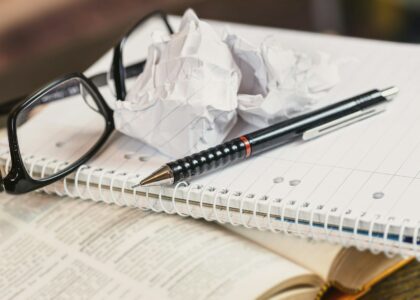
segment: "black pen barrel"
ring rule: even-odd
[[[301,137],[305,131],[338,119],[342,117],[380,103],[386,101],[379,90],[376,89],[359,95],[301,115],[291,119],[288,119],[270,126],[245,135],[251,145],[252,150],[252,154],[256,154],[267,151],[292,141]]]
[[[253,155],[267,151],[300,138],[305,131],[329,122],[379,103],[386,101],[379,90],[373,90],[357,96],[325,107],[273,125],[239,137],[222,144],[177,160],[166,164],[171,168],[174,182],[176,182],[208,172],[247,158]]]

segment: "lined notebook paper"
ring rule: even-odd
[[[342,61],[341,73],[342,81],[321,102],[322,106],[376,88],[383,88],[394,85],[400,88],[401,92],[384,113],[309,142],[298,142],[282,147],[246,161],[175,187],[132,190],[130,186],[172,158],[160,155],[158,151],[130,138],[115,134],[103,152],[63,183],[48,187],[47,191],[120,204],[138,206],[169,213],[175,213],[274,231],[282,231],[370,249],[374,251],[384,251],[388,254],[416,255],[420,258],[419,232],[420,218],[420,84],[420,46],[407,45],[235,25],[230,25],[232,29],[254,41],[262,40],[267,34],[275,34],[284,41],[285,45],[296,45],[331,53],[335,59]],[[56,139],[48,142],[51,147],[45,147],[42,131],[48,124],[34,121],[30,125],[33,132],[33,153],[26,153],[27,163],[33,165],[34,172],[43,168],[53,170],[68,153],[81,153],[84,149],[73,149],[71,141],[75,137],[65,132],[56,132]],[[66,111],[72,104],[63,100],[41,113],[50,115],[51,122],[55,122],[59,111]],[[232,136],[252,130],[243,124],[239,124],[234,130]],[[3,142],[2,164],[6,168],[8,153]],[[170,138],[174,138],[185,129],[178,127]],[[77,130],[78,123],[74,122],[72,126]],[[58,141],[61,145],[59,149],[54,146]],[[213,23],[221,29],[222,23]]]

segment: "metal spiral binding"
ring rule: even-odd
[[[217,200],[219,196],[219,195],[224,194],[228,194],[229,192],[229,190],[227,189],[219,189],[216,193],[214,199],[212,209],[214,217],[215,215],[215,220],[220,223],[223,224],[225,223],[225,221],[220,219],[219,215],[217,211]]]
[[[148,209],[147,205],[141,205],[137,200],[136,202],[137,196],[137,186],[133,188],[132,197],[133,195],[133,202],[135,206],[136,207],[144,211],[149,211],[149,207]],[[148,193],[147,196],[148,198]],[[147,202],[147,199],[146,200]]]
[[[404,234],[406,228],[406,224],[410,221],[409,219],[405,219],[402,221],[402,225],[399,232],[398,238],[397,253],[403,257],[406,258],[409,256],[403,252],[403,247],[402,249]]]
[[[47,159],[43,164],[41,168],[41,171],[40,178],[46,178],[45,173],[48,165],[52,164],[57,163],[57,160],[55,159]],[[47,186],[42,189],[45,193],[49,194],[53,194],[52,193],[50,190],[51,187]]]
[[[87,191],[90,199],[94,201],[94,202],[98,202],[99,201],[94,194],[94,193],[91,192],[91,186],[90,181],[91,183],[91,178],[94,172],[102,171],[102,168],[91,168],[90,171],[87,176],[86,183]]]
[[[127,173],[123,172],[114,172],[110,182],[109,189],[112,203],[118,206],[122,206],[125,204],[118,201],[120,197],[117,198],[115,197],[114,188],[115,179],[119,176],[123,176],[127,177],[128,176]]]
[[[33,178],[34,176],[33,174],[35,166],[40,162],[42,162],[46,161],[46,158],[42,157],[41,158],[35,159],[30,163],[29,172],[28,172],[31,177]]]
[[[161,186],[159,186],[158,199],[159,200],[155,200],[155,199],[152,201],[149,200],[149,187],[145,188],[147,189],[146,196],[147,194],[147,201],[149,205],[149,208],[153,211],[159,213],[163,211],[163,208],[161,208],[153,206],[157,203],[161,204],[162,190],[163,190]]]
[[[188,213],[192,218],[196,219],[200,218],[200,215],[194,215],[190,205],[190,195],[193,188],[193,185],[190,185],[190,187],[187,192],[186,200],[186,204],[188,212]],[[195,185],[195,187],[197,190],[201,190],[201,194],[203,191],[206,187],[201,186],[203,185],[198,185],[199,184]]]
[[[268,206],[267,211],[268,227],[271,232],[276,233],[280,232],[280,231],[273,227],[272,220],[271,211],[272,213],[273,202],[280,203],[282,202],[282,199],[278,199],[270,198]]]
[[[351,213],[352,211],[351,209],[347,209],[344,213],[341,214],[340,219],[338,231],[340,242],[341,245],[347,248],[350,247],[350,243],[348,238],[345,238],[345,232],[343,228],[344,224],[344,220],[346,216],[347,215]]]
[[[370,223],[369,230],[368,229],[369,243],[369,248],[370,252],[374,254],[378,254],[380,251],[380,249],[376,248],[375,249],[375,245],[373,242],[374,237],[373,234],[373,230],[376,223],[381,217],[381,215],[375,215]]]
[[[245,222],[244,217],[243,209],[243,205],[245,201],[246,196],[242,196],[244,197],[241,197],[240,206],[239,212],[240,216],[241,225],[247,228],[251,228],[253,226],[249,226],[248,223]]]
[[[137,190],[133,188],[133,205],[143,210],[152,210],[156,212],[164,212],[170,214],[177,214],[183,217],[202,218],[208,221],[216,221],[220,223],[229,223],[234,226],[241,225],[248,228],[255,227],[260,230],[269,230],[275,233],[282,232],[287,235],[292,234],[303,237],[299,224],[300,216],[303,209],[311,205],[307,203],[289,202],[271,197],[256,198],[254,194],[251,198],[240,192],[234,192],[227,189],[217,189],[212,185],[203,186],[199,184],[190,184],[181,180],[174,188],[171,199],[171,207],[166,207],[162,197],[163,188],[160,188],[157,200],[151,200],[149,196],[149,188],[146,189],[146,205],[142,205],[136,200]],[[339,218],[337,237],[331,235],[331,231],[328,226],[331,218],[336,211],[336,207],[327,211],[323,205],[310,208],[309,226],[310,237],[316,240],[325,239],[330,242],[342,244],[345,248],[353,245],[362,251],[368,249],[376,255],[381,250],[375,245],[373,232],[382,215],[375,215],[368,221],[369,227],[366,237],[361,237],[358,231],[362,220],[366,222],[365,213],[361,213],[355,220],[352,234],[347,234],[343,229],[345,219],[351,212],[350,208],[335,215]],[[133,178],[133,174],[118,173],[100,169],[91,169],[87,176],[88,194],[94,201],[98,201],[90,190],[90,179],[93,173],[102,170],[98,185],[102,201],[110,203],[102,193],[102,183],[104,175],[108,173],[113,174],[111,181],[110,188],[112,203],[119,205],[129,205],[126,195],[126,186],[130,178]],[[403,220],[398,236],[398,243],[392,243],[387,239],[394,218],[389,218],[385,225],[383,236],[383,247],[385,255],[392,257],[398,254],[407,256],[406,249],[402,248],[404,233],[407,227],[408,219]],[[417,243],[420,233],[420,222],[414,230],[411,251],[420,261],[419,247]],[[177,205],[176,194],[181,189],[186,189],[185,201],[187,213],[182,212]],[[315,232],[314,220],[316,212],[324,212],[325,219],[322,224],[323,234]],[[119,201],[114,194],[114,184],[116,177],[124,175],[121,193],[123,201]],[[294,207],[294,231],[288,230],[288,223],[285,219],[286,207]],[[191,203],[191,195],[194,190],[199,191],[199,206],[200,211],[199,215],[194,214]],[[258,206],[263,200],[268,202],[267,212],[265,216],[266,222],[260,223],[258,213]],[[239,203],[239,223],[232,218],[232,200],[235,196]],[[203,198],[214,192],[210,215],[206,212]],[[225,197],[226,203],[226,220],[222,219],[220,211],[217,207],[220,203],[219,197]],[[281,228],[276,228],[273,224],[273,209],[275,205],[280,209],[279,216]],[[244,211],[245,202],[253,199],[253,209],[248,220]],[[76,175],[75,181],[77,183],[82,166]],[[77,196],[81,193],[76,185]],[[34,165],[36,161],[32,161],[31,166]],[[45,162],[43,167],[50,162]],[[85,165],[83,169],[89,169]]]
[[[152,210],[151,207],[149,199],[149,187],[147,187],[145,193],[146,198],[145,202],[146,206],[145,204],[145,209],[150,210]]]
[[[83,197],[83,192],[82,194],[79,188],[79,178],[81,171],[85,169],[89,169],[91,167],[87,165],[81,165],[77,170],[74,179],[74,188],[76,192],[75,191],[76,196],[83,200],[87,200],[87,198]]]
[[[353,243],[359,251],[364,251],[365,249],[364,245],[359,242],[361,241],[358,241],[358,230],[361,219],[364,215],[363,213],[356,218],[355,224],[353,229],[352,238]]]
[[[203,203],[204,197],[206,194],[206,192],[214,192],[215,190],[216,189],[212,186],[209,186],[207,185],[203,188],[202,189],[200,195],[200,199],[199,204],[201,216],[203,218],[207,221],[212,221],[211,214],[210,217],[206,216],[205,212],[204,211],[204,207]]]
[[[178,210],[178,207],[176,203],[175,197],[178,189],[182,186],[184,186],[184,188],[188,187],[188,183],[184,181],[180,181],[182,182],[178,182],[175,187],[172,196],[172,205],[175,212],[177,214],[182,217],[187,217],[188,215],[189,214],[185,214]]]
[[[249,199],[253,199],[254,203],[252,210],[252,213],[248,221],[248,225],[251,224],[255,224],[250,226],[253,227],[254,227],[261,231],[266,229],[266,226],[264,225],[261,226],[259,221],[258,220],[259,218],[257,214],[258,212],[258,204],[260,204],[262,200],[267,200],[267,198],[264,194],[264,196],[259,196],[252,194],[250,194],[246,197]]]
[[[290,235],[290,232],[288,231],[286,222],[285,217],[285,209],[287,205],[286,201],[283,201],[282,206],[281,204],[280,217],[282,227],[282,231],[286,236]]]
[[[57,183],[52,184],[53,188],[55,193],[61,197],[65,196],[65,192],[58,191],[57,187],[60,183],[60,181],[55,182]],[[62,167],[66,165],[65,161],[60,163],[57,163],[54,169],[54,173],[57,173],[58,171],[59,169],[60,171]]]
[[[311,236],[309,237],[312,238],[314,240],[318,240],[319,238],[318,233],[317,235],[314,231],[314,216],[316,207],[315,206],[310,210],[309,225],[309,231]]]
[[[121,192],[123,200],[126,206],[133,207],[135,207],[135,198],[133,198],[132,202],[128,201],[127,196],[128,193],[126,193],[127,184],[130,179],[134,178],[138,179],[140,176],[137,174],[128,174],[124,179]]]
[[[69,191],[67,183],[68,177],[65,177],[63,181],[63,184],[64,190],[67,196],[71,198],[76,198],[76,195],[72,193]]]
[[[296,205],[297,207],[297,209],[295,215],[295,222],[294,222],[296,230],[296,235],[301,238],[305,237],[304,236],[301,232],[299,222],[300,217],[300,213],[302,209],[309,206],[310,205],[306,203],[308,202],[305,202],[300,205],[300,203]]]
[[[260,202],[261,198],[256,198],[253,208],[252,217],[251,221],[252,220],[253,220],[255,224],[255,227],[259,230],[265,230],[265,228],[261,226],[258,220],[257,213],[258,205]]]
[[[144,210],[152,210],[156,212],[164,212],[170,214],[177,214],[182,217],[203,218],[208,221],[216,220],[220,223],[229,223],[234,226],[241,225],[248,228],[255,227],[260,230],[269,230],[275,233],[282,232],[287,235],[292,234],[303,237],[299,223],[300,216],[303,210],[311,205],[307,203],[300,203],[295,201],[289,202],[271,197],[264,196],[259,198],[254,195],[237,192],[226,189],[217,189],[213,186],[203,186],[199,184],[189,184],[183,180],[174,187],[169,207],[165,204],[162,196],[163,188],[159,189],[158,198],[153,200],[149,196],[149,187],[145,191],[145,206],[138,201],[137,189],[133,188],[132,201],[127,199],[127,185],[130,180],[139,176],[134,174],[128,174],[100,168],[92,168],[87,165],[83,165],[78,168],[74,177],[74,189],[70,191],[67,184],[67,177],[63,181],[63,191],[58,190],[56,183],[49,187],[41,189],[47,193],[54,192],[60,196],[66,195],[72,198],[90,199],[118,205],[134,206]],[[366,213],[359,214],[354,220],[354,225],[352,233],[346,233],[343,229],[346,217],[352,213],[351,208],[336,214],[339,219],[337,236],[333,236],[329,225],[330,219],[336,211],[335,207],[327,211],[323,205],[319,205],[309,208],[309,227],[310,237],[314,239],[325,239],[330,242],[339,243],[345,247],[353,245],[362,251],[368,248],[372,253],[377,254],[382,250],[389,258],[398,254],[406,257],[410,254],[404,246],[404,236],[410,220],[404,218],[400,223],[396,222],[394,217],[390,217],[386,220],[382,240],[383,247],[378,247],[375,242],[374,230],[382,217],[380,214],[372,216],[371,220],[366,220]],[[41,167],[40,176],[44,177],[49,166],[53,166],[54,173],[68,164],[64,162],[60,164],[56,159],[37,158],[30,156],[23,157],[25,164],[29,166],[29,175],[33,176],[36,165]],[[415,225],[409,252],[420,261],[420,247],[418,243],[420,232],[420,222]],[[185,203],[187,212],[182,212],[177,204],[176,195],[180,189],[186,189]],[[323,212],[325,218],[322,225],[323,233],[315,230],[314,221],[317,212]],[[198,191],[200,213],[196,216],[191,203],[191,196],[193,191]],[[91,189],[91,182],[94,172],[101,172],[98,179],[99,199]],[[397,242],[388,240],[391,227],[400,225]],[[232,202],[234,198],[239,204],[239,223],[234,220],[232,212]],[[286,208],[293,208],[294,220],[292,224],[295,230],[289,230],[290,223],[286,221]],[[109,188],[110,198],[104,195],[103,181],[106,175],[111,175]],[[210,214],[206,213],[204,198],[213,192]],[[262,201],[267,201],[267,213],[261,218],[258,214],[258,208]],[[358,232],[361,221],[367,222],[368,226],[366,237],[362,237]],[[115,183],[118,177],[123,177],[122,186],[119,197],[116,196]],[[251,198],[254,202],[252,210],[249,214],[244,212],[245,202],[249,202]],[[273,207],[280,209],[275,218],[280,220],[281,228],[274,225],[273,214]],[[84,172],[87,177],[85,182],[86,190],[82,191],[80,185],[80,176]],[[226,201],[226,218],[222,219],[221,210],[217,206]],[[3,169],[7,173],[11,166],[11,159],[8,155]],[[0,155],[8,154],[8,151],[4,151]]]
[[[99,177],[98,183],[99,197],[100,201],[102,201],[109,204],[112,202],[107,198],[109,197],[104,197],[102,190],[102,184],[104,177],[104,176],[106,173],[113,174],[114,172],[113,170],[109,170],[103,169]]]
[[[385,227],[383,239],[383,243],[384,253],[388,258],[391,258],[396,255],[395,251],[393,251],[391,247],[387,245],[389,243],[388,240],[387,240],[390,228],[394,219],[395,218],[392,217],[388,218],[388,221]],[[403,219],[403,223],[405,222]],[[391,244],[394,245],[394,243]],[[400,233],[401,235],[401,230]],[[402,225],[401,227],[403,227]]]
[[[328,242],[336,244],[337,242],[337,240],[331,236],[332,230],[331,230],[328,228],[330,216],[332,215],[332,213],[336,212],[336,208],[334,207],[326,211],[325,220],[324,227],[323,225],[324,233],[324,237]]]
[[[228,221],[231,225],[236,226],[240,225],[240,223],[235,223],[232,218],[232,216],[230,211],[231,205],[230,207],[230,202],[234,194],[238,194],[239,193],[239,196],[243,195],[239,192],[234,192],[230,192],[227,199],[226,209]]]
[[[173,214],[175,213],[175,209],[174,208],[172,204],[172,208],[166,208],[163,202],[162,197],[162,193],[163,189],[160,187],[158,199],[159,200],[160,208],[163,211],[168,214]],[[174,202],[174,197],[172,197],[172,198]],[[173,204],[173,202],[170,203]]]

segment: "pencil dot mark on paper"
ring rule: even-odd
[[[213,192],[217,189],[215,187],[211,186],[210,188],[209,186],[207,190],[210,192]]]
[[[63,142],[56,142],[55,145],[57,148],[62,148],[60,147],[64,146],[65,143]]]
[[[250,193],[251,194],[247,194],[246,197],[250,199],[254,198],[256,196],[254,194]]]
[[[242,195],[243,194],[239,191],[236,191],[232,194],[237,197],[238,197]]]
[[[274,202],[279,203],[283,202],[282,201],[282,199],[280,198],[278,198],[274,200]]]
[[[382,199],[384,197],[384,193],[382,192],[376,192],[371,196],[375,199]]]
[[[282,177],[277,177],[273,178],[273,183],[277,184],[283,182],[284,180],[284,178]]]
[[[124,154],[124,159],[127,159],[128,160],[132,158],[134,154],[135,153],[128,153]]]
[[[294,179],[294,180],[289,181],[289,185],[292,186],[296,186],[300,184],[301,182],[302,181],[298,179]]]
[[[220,193],[221,194],[226,194],[230,191],[229,190],[225,188],[221,190]]]
[[[149,157],[145,156],[141,156],[138,158],[141,162],[145,162],[149,160]]]
[[[261,196],[259,200],[264,201],[268,200],[269,197],[267,195],[263,195],[262,198]]]

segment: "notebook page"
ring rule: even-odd
[[[270,196],[295,201],[295,205],[306,204],[309,211],[317,207],[321,208],[320,218],[331,210],[338,215],[346,212],[349,219],[356,219],[362,214],[367,219],[380,216],[378,222],[387,223],[389,217],[400,219],[411,218],[412,223],[416,222],[415,210],[395,203],[413,179],[403,177],[414,166],[412,173],[417,173],[416,164],[408,161],[418,161],[414,147],[416,140],[415,134],[418,116],[414,97],[417,92],[415,82],[419,62],[418,47],[353,39],[332,38],[307,34],[297,34],[293,32],[273,32],[278,35],[287,43],[310,47],[331,53],[335,58],[347,61],[342,67],[342,83],[327,95],[324,104],[375,88],[381,88],[392,85],[396,85],[401,88],[401,93],[384,114],[308,143],[298,143],[284,147],[226,170],[207,176],[198,181],[204,184],[233,189],[249,193],[266,194]],[[264,34],[262,29],[246,28],[241,27],[237,30],[256,33],[246,35],[256,40]],[[267,173],[267,166],[277,166],[272,168]],[[282,183],[273,183],[281,178]],[[400,136],[405,133],[410,134],[404,137]],[[411,155],[408,159],[407,152]]]
[[[418,211],[419,205],[416,199],[420,193],[420,138],[418,134],[420,127],[420,104],[417,99],[420,89],[417,83],[420,73],[420,47],[416,46],[320,35],[238,25],[231,25],[232,29],[254,41],[262,40],[267,34],[277,35],[287,45],[296,45],[330,53],[335,58],[344,61],[341,70],[342,82],[327,94],[321,105],[340,100],[368,90],[396,85],[402,91],[390,105],[387,112],[315,140],[290,144],[222,170],[193,180],[194,184],[241,192],[245,194],[265,195],[269,198],[281,198],[292,210],[301,209],[303,219],[323,222],[328,217],[331,222],[336,224],[344,213],[346,220],[360,220],[362,228],[365,220],[374,220],[376,224],[382,228],[392,220],[398,227],[404,221],[408,227],[414,228],[419,220]],[[116,134],[103,152],[88,164],[99,169],[111,169],[121,173],[134,173],[142,178],[172,158],[160,155],[158,151],[138,141]],[[248,127],[236,128],[234,132],[247,132]],[[390,231],[399,232],[398,228],[391,227]],[[213,23],[221,28],[221,23]]]

